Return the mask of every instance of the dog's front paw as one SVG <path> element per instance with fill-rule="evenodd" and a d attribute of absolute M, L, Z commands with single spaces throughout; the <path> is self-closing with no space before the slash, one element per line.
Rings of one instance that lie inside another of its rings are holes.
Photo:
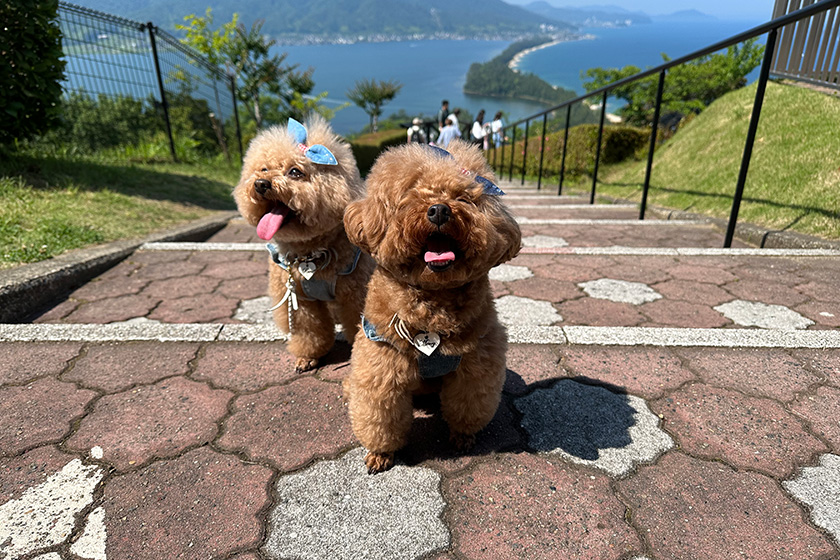
<path fill-rule="evenodd" d="M 462 452 L 469 451 L 474 446 L 476 439 L 475 434 L 452 433 L 450 436 L 450 441 L 458 451 Z"/>
<path fill-rule="evenodd" d="M 296 359 L 295 369 L 296 373 L 302 373 L 316 368 L 318 364 L 318 358 L 308 358 L 302 357 Z"/>
<path fill-rule="evenodd" d="M 394 465 L 394 453 L 380 453 L 368 452 L 365 458 L 365 463 L 368 469 L 368 474 L 374 474 L 388 470 Z"/>

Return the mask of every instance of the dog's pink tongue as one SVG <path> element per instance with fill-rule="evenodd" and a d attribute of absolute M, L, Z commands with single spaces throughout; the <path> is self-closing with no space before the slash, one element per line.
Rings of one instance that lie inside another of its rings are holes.
<path fill-rule="evenodd" d="M 455 256 L 454 252 L 450 251 L 439 253 L 431 251 L 427 251 L 424 255 L 424 259 L 426 263 L 432 263 L 437 264 L 449 262 L 455 260 Z"/>
<path fill-rule="evenodd" d="M 286 205 L 275 208 L 261 218 L 257 226 L 257 235 L 264 240 L 270 240 L 282 226 L 289 209 Z"/>

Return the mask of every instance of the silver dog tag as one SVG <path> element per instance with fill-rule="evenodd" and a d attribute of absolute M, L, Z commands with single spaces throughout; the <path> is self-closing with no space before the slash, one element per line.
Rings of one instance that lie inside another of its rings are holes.
<path fill-rule="evenodd" d="M 413 340 L 413 345 L 420 351 L 427 356 L 430 356 L 438 347 L 441 341 L 440 337 L 437 333 L 431 332 L 421 332 L 415 336 Z"/>
<path fill-rule="evenodd" d="M 306 280 L 310 280 L 314 275 L 317 269 L 316 265 L 312 262 L 308 261 L 305 261 L 299 264 L 299 270 L 301 274 Z"/>

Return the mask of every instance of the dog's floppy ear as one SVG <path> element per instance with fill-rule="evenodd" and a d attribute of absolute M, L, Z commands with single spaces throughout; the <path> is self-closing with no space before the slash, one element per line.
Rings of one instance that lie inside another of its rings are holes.
<path fill-rule="evenodd" d="M 496 228 L 504 242 L 504 246 L 498 259 L 496 265 L 501 264 L 513 259 L 518 255 L 521 248 L 521 231 L 518 224 L 515 220 L 505 209 L 502 214 L 507 219 L 499 220 L 496 224 Z"/>
<path fill-rule="evenodd" d="M 369 254 L 373 254 L 384 236 L 386 224 L 381 206 L 369 197 L 347 205 L 344 216 L 344 225 L 346 233 L 350 242 Z"/>

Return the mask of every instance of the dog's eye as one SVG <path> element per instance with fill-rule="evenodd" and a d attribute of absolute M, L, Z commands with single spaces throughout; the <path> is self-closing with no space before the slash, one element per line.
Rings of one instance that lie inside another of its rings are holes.
<path fill-rule="evenodd" d="M 261 169 L 261 172 L 267 172 L 268 170 L 268 169 L 264 167 L 264 168 Z"/>
<path fill-rule="evenodd" d="M 467 204 L 475 205 L 475 201 L 472 198 L 464 197 L 463 196 L 456 199 L 459 200 L 457 201 Z"/>
<path fill-rule="evenodd" d="M 296 167 L 293 167 L 287 172 L 287 176 L 293 179 L 300 179 L 304 177 L 305 177 L 305 175 L 301 170 Z"/>

